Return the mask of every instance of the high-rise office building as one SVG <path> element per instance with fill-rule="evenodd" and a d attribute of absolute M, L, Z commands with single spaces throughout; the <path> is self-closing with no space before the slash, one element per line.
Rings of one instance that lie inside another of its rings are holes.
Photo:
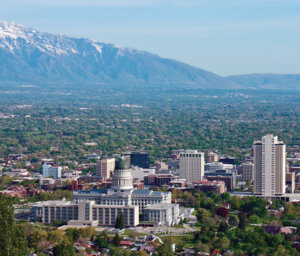
<path fill-rule="evenodd" d="M 241 165 L 242 176 L 242 180 L 244 181 L 248 181 L 247 180 L 251 182 L 252 180 L 253 182 L 254 170 L 254 164 L 251 162 L 246 162 Z"/>
<path fill-rule="evenodd" d="M 186 179 L 188 184 L 192 184 L 193 182 L 202 180 L 202 179 L 204 175 L 204 167 L 205 163 L 204 158 L 204 154 L 203 152 L 199 152 L 196 150 L 184 150 L 186 151 L 180 153 L 179 164 L 179 170 L 180 178 L 185 179 Z"/>
<path fill-rule="evenodd" d="M 131 155 L 131 165 L 136 166 L 143 168 L 149 168 L 150 165 L 149 154 L 148 152 L 132 152 Z"/>
<path fill-rule="evenodd" d="M 96 173 L 98 176 L 102 176 L 104 178 L 108 179 L 112 176 L 111 175 L 115 168 L 115 158 L 109 158 L 107 159 L 102 159 L 97 161 L 96 168 Z"/>
<path fill-rule="evenodd" d="M 254 160 L 254 193 L 257 194 L 267 196 L 281 195 L 285 193 L 286 165 L 286 146 L 282 141 L 278 141 L 278 137 L 268 134 L 262 138 L 262 141 L 255 141 L 253 146 Z"/>

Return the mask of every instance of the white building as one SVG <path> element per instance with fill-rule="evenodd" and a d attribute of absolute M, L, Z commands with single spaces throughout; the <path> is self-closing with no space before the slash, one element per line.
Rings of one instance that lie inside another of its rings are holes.
<path fill-rule="evenodd" d="M 176 225 L 180 221 L 179 216 L 179 205 L 177 204 L 156 204 L 152 205 L 148 205 L 143 211 L 144 217 L 144 221 L 156 223 L 156 225 L 163 226 L 169 226 Z"/>
<path fill-rule="evenodd" d="M 107 179 L 109 179 L 115 168 L 115 158 L 110 158 L 108 159 L 102 159 L 97 161 L 96 168 L 96 174 L 99 176 L 103 177 Z"/>
<path fill-rule="evenodd" d="M 278 137 L 268 134 L 262 138 L 262 141 L 255 141 L 253 146 L 254 156 L 254 193 L 259 195 L 268 196 L 281 195 L 285 193 L 285 189 L 286 179 L 285 175 L 286 161 L 286 146 L 280 141 L 278 141 Z"/>
<path fill-rule="evenodd" d="M 237 172 L 236 167 L 235 165 L 231 164 L 225 164 L 221 162 L 213 162 L 205 164 L 205 172 L 215 172 L 219 170 L 226 170 L 228 172 Z"/>
<path fill-rule="evenodd" d="M 196 150 L 184 150 L 186 151 L 180 153 L 179 166 L 179 170 L 180 178 L 182 179 L 186 179 L 188 184 L 192 184 L 195 181 L 201 181 L 204 176 L 204 167 L 205 163 L 204 158 L 204 154 L 203 152 L 199 152 Z"/>
<path fill-rule="evenodd" d="M 43 177 L 55 177 L 53 178 L 57 179 L 61 178 L 61 172 L 62 168 L 60 167 L 52 167 L 52 166 L 47 164 L 43 164 L 43 168 L 42 173 Z"/>
<path fill-rule="evenodd" d="M 155 169 L 147 168 L 134 167 L 130 169 L 131 171 L 131 172 L 133 179 L 144 180 L 144 177 L 152 174 L 155 174 Z"/>
<path fill-rule="evenodd" d="M 125 226 L 137 226 L 139 223 L 139 210 L 137 206 L 115 206 L 99 205 L 92 201 L 84 201 L 77 204 L 73 202 L 67 201 L 51 201 L 39 202 L 35 204 L 32 208 L 32 216 L 34 220 L 39 220 L 44 223 L 51 223 L 56 220 L 63 221 L 67 221 L 70 225 L 74 225 L 107 226 L 114 226 L 117 216 L 123 214 Z"/>
<path fill-rule="evenodd" d="M 130 169 L 126 170 L 115 170 L 112 180 L 112 185 L 111 189 L 103 190 L 104 189 L 81 191 L 75 191 L 73 194 L 73 198 L 75 202 L 86 201 L 94 201 L 98 204 L 105 205 L 135 205 L 139 206 L 140 211 L 145 207 L 150 204 L 160 204 L 171 203 L 171 192 L 161 192 L 149 190 L 139 190 L 133 189 L 132 180 L 131 170 Z"/>

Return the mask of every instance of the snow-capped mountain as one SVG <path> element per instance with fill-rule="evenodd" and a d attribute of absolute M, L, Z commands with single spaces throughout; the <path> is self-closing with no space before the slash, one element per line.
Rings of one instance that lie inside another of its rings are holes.
<path fill-rule="evenodd" d="M 32 83 L 41 84 L 45 83 L 92 84 L 134 84 L 185 85 L 194 86 L 202 88 L 238 88 L 239 86 L 233 82 L 217 75 L 174 60 L 162 58 L 156 55 L 147 52 L 126 48 L 122 48 L 114 45 L 81 38 L 76 38 L 40 32 L 22 25 L 0 21 L 0 81 L 10 81 L 24 83 Z"/>

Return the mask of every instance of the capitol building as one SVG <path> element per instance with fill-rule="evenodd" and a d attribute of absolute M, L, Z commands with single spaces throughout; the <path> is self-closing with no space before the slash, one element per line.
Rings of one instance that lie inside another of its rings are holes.
<path fill-rule="evenodd" d="M 171 192 L 161 192 L 149 190 L 138 190 L 133 188 L 133 181 L 131 171 L 125 168 L 121 158 L 119 166 L 114 172 L 112 179 L 112 185 L 110 189 L 98 189 L 82 191 L 73 191 L 73 201 L 54 201 L 38 202 L 32 207 L 32 211 L 34 220 L 39 220 L 45 223 L 50 223 L 56 220 L 66 221 L 71 225 L 109 226 L 114 226 L 117 215 L 123 214 L 125 226 L 135 226 L 139 225 L 139 216 L 142 212 L 144 222 L 152 223 L 156 225 L 164 225 L 168 226 L 176 224 L 180 221 L 179 216 L 179 204 L 171 204 Z"/>

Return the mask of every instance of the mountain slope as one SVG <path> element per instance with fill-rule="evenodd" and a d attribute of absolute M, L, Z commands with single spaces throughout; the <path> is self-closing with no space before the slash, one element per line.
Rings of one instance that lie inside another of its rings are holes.
<path fill-rule="evenodd" d="M 245 88 L 265 89 L 284 90 L 300 90 L 300 75 L 298 74 L 244 74 L 246 75 L 229 76 L 228 79 L 243 86 Z"/>
<path fill-rule="evenodd" d="M 112 44 L 103 43 L 81 38 L 80 39 L 39 32 L 33 29 L 13 23 L 3 22 L 0 21 L 0 81 L 41 84 L 45 83 L 68 84 L 84 84 L 123 85 L 132 84 L 141 85 L 145 84 L 152 85 L 186 85 L 199 88 L 240 88 L 236 83 L 214 74 L 174 60 L 162 58 L 156 55 L 147 52 L 131 49 L 118 47 Z"/>

